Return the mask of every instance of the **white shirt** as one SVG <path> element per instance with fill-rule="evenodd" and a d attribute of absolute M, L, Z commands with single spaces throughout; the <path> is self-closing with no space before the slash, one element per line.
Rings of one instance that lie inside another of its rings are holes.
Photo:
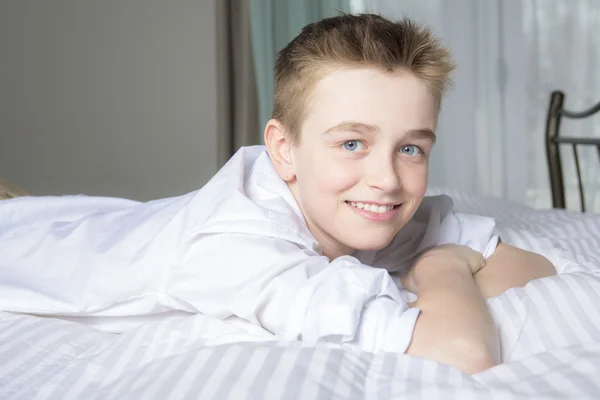
<path fill-rule="evenodd" d="M 421 207 L 388 247 L 378 252 L 360 252 L 331 261 L 320 253 L 320 247 L 308 229 L 299 208 L 286 184 L 277 175 L 263 146 L 241 148 L 216 175 L 200 190 L 181 196 L 142 203 L 125 199 L 87 196 L 26 197 L 0 201 L 0 310 L 81 319 L 100 329 L 121 332 L 139 324 L 173 313 L 198 313 L 224 320 L 231 317 L 242 318 L 281 338 L 311 343 L 324 341 L 354 345 L 368 351 L 404 352 L 409 345 L 419 309 L 407 307 L 405 298 L 388 273 L 410 266 L 411 258 L 422 249 L 444 243 L 465 244 L 489 257 L 497 245 L 494 220 L 455 212 L 450 198 L 443 196 L 425 198 Z"/>

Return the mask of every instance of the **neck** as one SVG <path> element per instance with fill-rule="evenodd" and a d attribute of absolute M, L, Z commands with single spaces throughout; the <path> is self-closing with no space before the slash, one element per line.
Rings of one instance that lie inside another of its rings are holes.
<path fill-rule="evenodd" d="M 353 252 L 353 250 L 348 248 L 349 249 L 326 249 L 325 247 L 321 247 L 323 248 L 323 255 L 327 257 L 331 260 L 333 260 L 339 257 L 347 255 L 351 255 Z"/>
<path fill-rule="evenodd" d="M 317 241 L 321 247 L 323 255 L 327 257 L 331 260 L 333 260 L 339 257 L 353 254 L 354 249 L 344 245 L 333 238 L 327 233 L 325 232 L 305 218 L 308 227 L 313 236 Z"/>

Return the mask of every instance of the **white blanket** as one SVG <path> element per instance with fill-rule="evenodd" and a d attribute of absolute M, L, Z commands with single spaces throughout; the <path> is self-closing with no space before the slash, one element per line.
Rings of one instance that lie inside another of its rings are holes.
<path fill-rule="evenodd" d="M 571 213 L 563 211 L 537 211 L 501 201 L 451 193 L 461 210 L 497 217 L 503 241 L 543 253 L 556 264 L 560 272 L 558 276 L 535 281 L 520 289 L 512 289 L 488 303 L 500 333 L 504 363 L 474 376 L 468 376 L 455 369 L 431 361 L 390 353 L 377 355 L 333 346 L 306 347 L 294 342 L 276 342 L 240 320 L 218 321 L 202 316 L 173 315 L 160 322 L 147 324 L 121 335 L 100 332 L 84 325 L 62 320 L 4 313 L 0 315 L 0 399 L 213 399 L 266 399 L 291 398 L 312 399 L 349 398 L 388 399 L 392 398 L 495 399 L 600 398 L 600 221 L 600 215 Z"/>

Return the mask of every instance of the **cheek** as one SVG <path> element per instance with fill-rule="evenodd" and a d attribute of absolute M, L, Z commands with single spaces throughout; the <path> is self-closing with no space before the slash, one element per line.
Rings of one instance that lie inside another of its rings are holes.
<path fill-rule="evenodd" d="M 352 168 L 344 163 L 337 163 L 332 160 L 328 160 L 324 162 L 316 161 L 306 166 L 298 177 L 299 186 L 301 191 L 305 194 L 317 198 L 317 202 L 322 203 L 333 196 L 342 196 L 360 180 L 360 176 L 357 173 L 357 168 Z M 314 202 L 316 200 L 303 197 L 304 201 L 308 200 Z"/>
<path fill-rule="evenodd" d="M 421 166 L 421 167 L 409 170 L 408 169 L 402 178 L 403 186 L 403 191 L 410 193 L 414 197 L 423 197 L 427 189 L 428 177 L 428 170 L 427 166 Z"/>

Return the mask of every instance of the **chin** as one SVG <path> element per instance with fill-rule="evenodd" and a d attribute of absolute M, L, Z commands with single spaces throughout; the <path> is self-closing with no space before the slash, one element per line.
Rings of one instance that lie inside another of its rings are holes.
<path fill-rule="evenodd" d="M 380 237 L 372 237 L 367 241 L 363 240 L 357 241 L 352 241 L 357 243 L 351 243 L 350 247 L 356 250 L 361 251 L 377 251 L 381 250 L 390 244 L 393 239 L 395 235 Z"/>

